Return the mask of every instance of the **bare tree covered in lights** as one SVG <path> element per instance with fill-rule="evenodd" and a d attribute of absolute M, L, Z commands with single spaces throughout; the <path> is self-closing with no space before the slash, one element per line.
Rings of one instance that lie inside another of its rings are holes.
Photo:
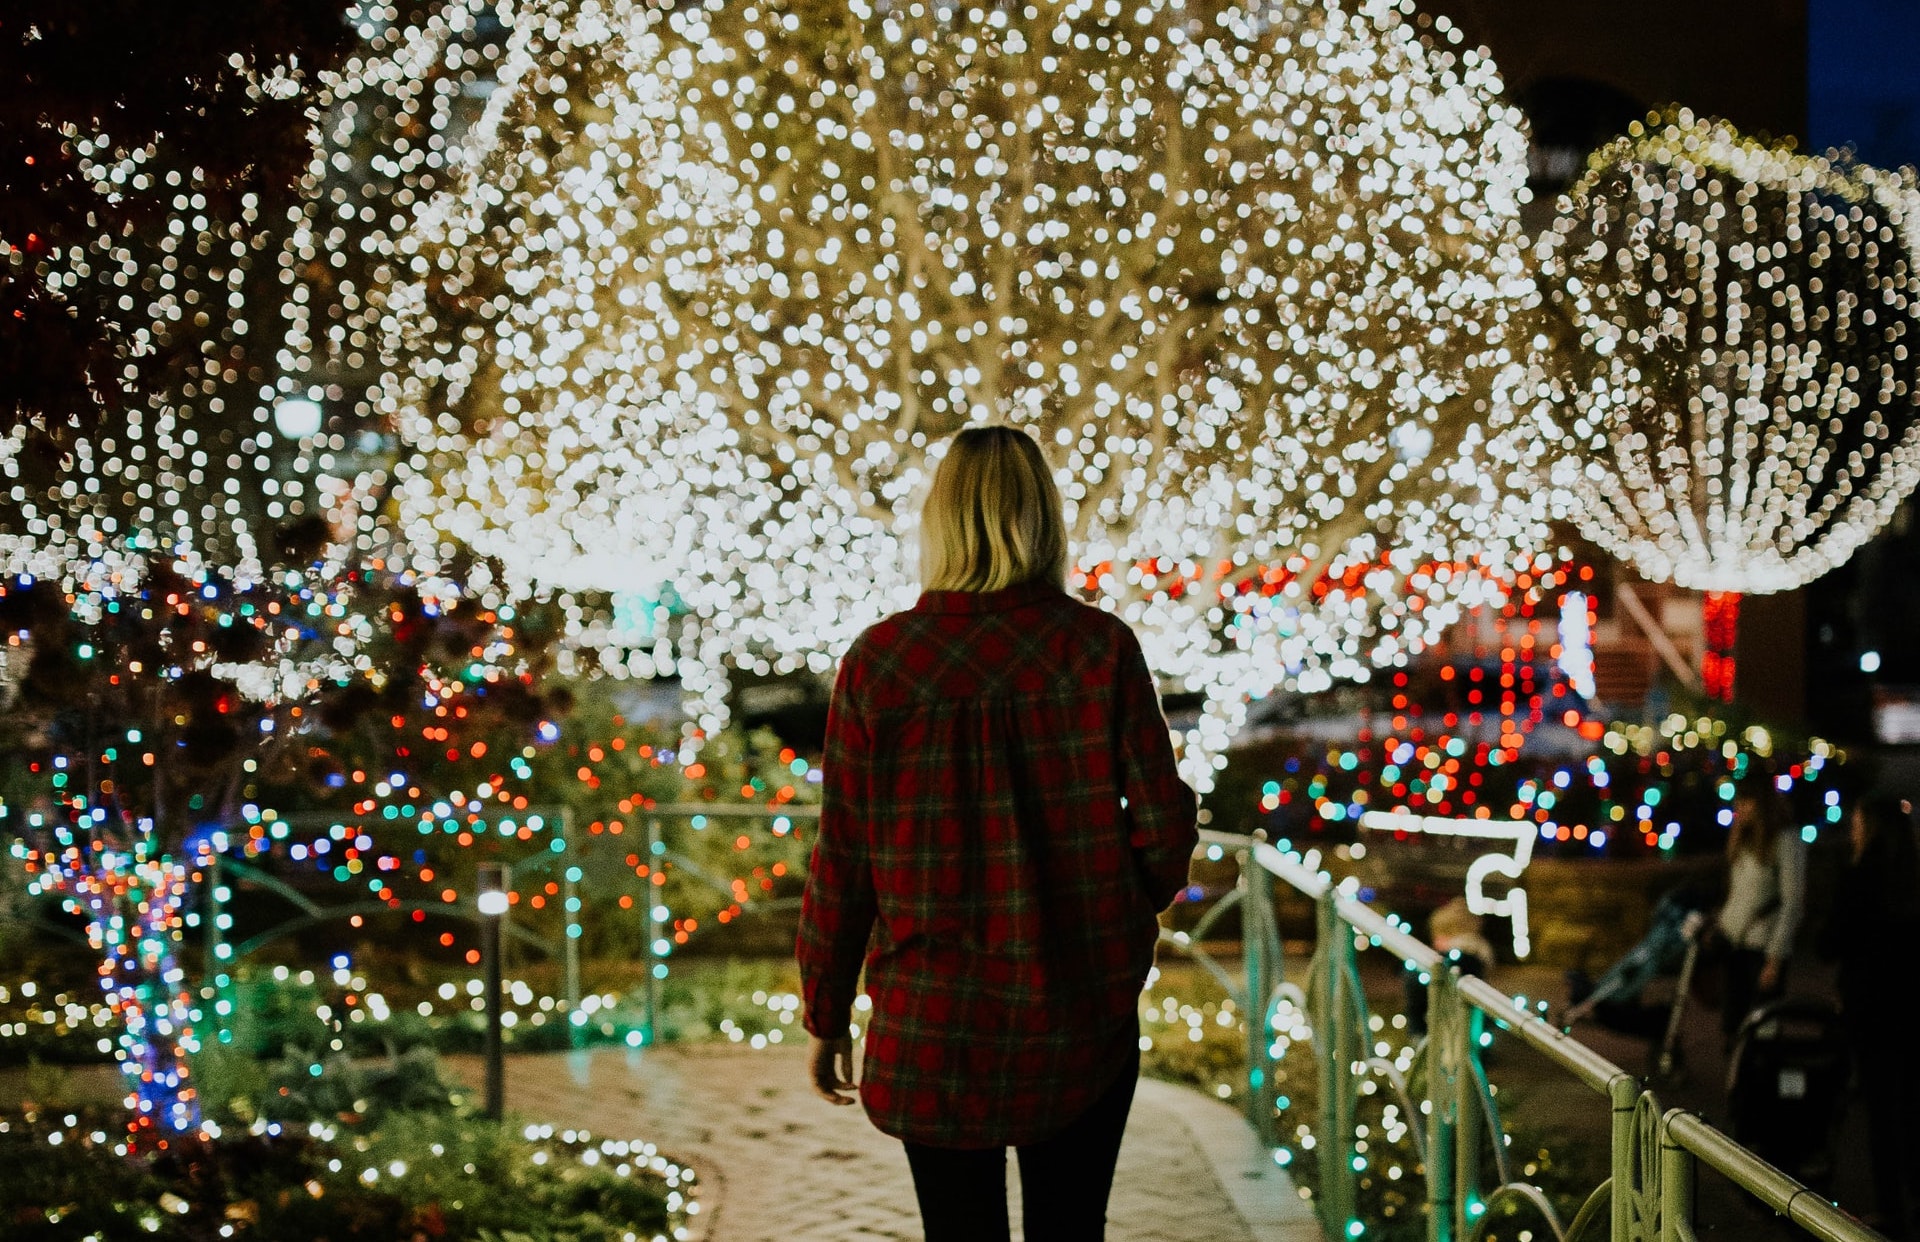
<path fill-rule="evenodd" d="M 109 3 L 80 12 L 0 15 L 26 89 L 0 111 L 0 150 L 26 154 L 0 181 L 0 303 L 17 311 L 0 330 L 0 349 L 36 354 L 0 390 L 0 623 L 5 625 L 8 754 L 29 766 L 31 798 L 5 806 L 4 829 L 41 888 L 87 914 L 109 999 L 125 1021 L 121 1047 L 142 1131 L 186 1129 L 196 1115 L 184 1057 L 195 1041 L 197 1003 L 175 954 L 191 893 L 224 832 L 244 836 L 254 783 L 302 756 L 314 725 L 343 731 L 365 713 L 458 696 L 531 729 L 544 641 L 537 609 L 511 617 L 444 581 L 422 582 L 376 555 L 371 488 L 348 388 L 369 339 L 349 326 L 379 269 L 331 249 L 430 180 L 441 157 L 421 114 L 444 115 L 472 79 L 453 31 L 476 32 L 480 4 L 420 15 L 391 4 L 263 4 L 218 23 Z M 361 117 L 340 106 L 331 132 L 384 137 L 382 173 L 341 184 L 354 162 L 316 144 L 308 110 L 328 63 L 354 43 L 402 52 Z M 17 200 L 36 185 L 45 200 L 35 225 Z M 436 90 L 398 71 L 445 66 Z M 44 314 L 68 317 L 50 345 Z"/>
<path fill-rule="evenodd" d="M 1507 559 L 1529 513 L 1502 510 L 1501 388 L 1516 366 L 1514 323 L 1532 296 L 1516 234 L 1526 145 L 1491 64 L 1441 24 L 1429 40 L 1399 3 L 958 5 L 771 2 L 658 8 L 612 0 L 551 0 L 522 12 L 460 176 L 401 242 L 412 274 L 388 299 L 394 366 L 383 399 L 422 461 L 401 490 L 415 548 L 455 539 L 497 556 L 524 582 L 647 592 L 669 582 L 693 611 L 678 652 L 713 728 L 721 663 L 820 667 L 862 627 L 913 596 L 905 545 L 929 446 L 967 422 L 997 418 L 1032 428 L 1054 453 L 1070 508 L 1080 587 L 1143 629 L 1156 668 L 1215 707 L 1190 745 L 1189 774 L 1204 782 L 1245 697 L 1295 676 L 1351 675 L 1405 657 L 1476 588 L 1479 558 Z"/>
<path fill-rule="evenodd" d="M 122 33 L 99 29 L 121 6 L 63 24 L 59 36 L 20 55 L 31 85 L 48 93 L 0 113 L 0 142 L 53 141 L 59 169 L 38 158 L 54 221 L 30 255 L 12 242 L 13 279 L 33 283 L 81 318 L 111 316 L 96 344 L 114 370 L 93 375 L 97 408 L 21 404 L 26 423 L 0 419 L 0 520 L 0 572 L 92 583 L 136 571 L 154 551 L 252 575 L 274 562 L 279 529 L 321 515 L 333 523 L 337 560 L 377 556 L 376 519 L 388 454 L 362 394 L 378 363 L 366 316 L 393 250 L 378 241 L 435 183 L 450 135 L 476 112 L 501 30 L 490 4 L 338 3 L 334 5 L 272 3 L 216 30 L 167 12 L 176 29 L 146 49 L 176 52 L 172 65 L 146 64 L 123 81 L 104 73 L 83 91 L 75 64 L 91 46 L 108 65 L 148 19 L 130 20 Z M 0 347 L 39 352 L 31 315 L 0 329 Z M 0 185 L 0 243 L 8 236 L 9 186 Z M 128 130 L 121 114 L 140 111 L 149 129 Z M 326 28 L 302 46 L 301 22 Z M 34 365 L 72 369 L 49 352 Z M 46 57 L 60 70 L 45 84 Z"/>
<path fill-rule="evenodd" d="M 128 234 L 200 212 L 260 229 L 283 214 L 308 159 L 310 93 L 319 76 L 354 42 L 344 0 L 266 0 L 221 8 L 109 0 L 80 5 L 15 0 L 0 15 L 0 77 L 10 85 L 0 106 L 0 433 L 25 425 L 55 444 L 112 416 L 134 391 L 195 358 L 151 330 L 141 283 L 96 282 L 73 270 L 75 253 L 95 254 Z"/>

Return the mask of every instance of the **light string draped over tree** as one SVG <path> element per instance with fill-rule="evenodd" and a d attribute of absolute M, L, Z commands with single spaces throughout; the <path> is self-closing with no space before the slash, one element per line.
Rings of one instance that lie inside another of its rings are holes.
<path fill-rule="evenodd" d="M 429 596 L 387 574 L 286 572 L 255 582 L 203 569 L 188 575 L 161 557 L 127 587 L 72 596 L 50 581 L 0 585 L 0 625 L 10 642 L 26 634 L 30 656 L 0 705 L 0 743 L 24 765 L 39 788 L 12 791 L 0 825 L 34 892 L 59 899 L 88 920 L 106 1000 L 122 1021 L 117 1055 L 129 1080 L 133 1135 L 140 1144 L 193 1128 L 200 1117 L 189 1062 L 214 1018 L 205 1011 L 224 1003 L 229 963 L 211 958 L 202 990 L 190 986 L 178 952 L 186 930 L 201 920 L 189 900 L 218 854 L 254 851 L 268 835 L 257 800 L 270 782 L 303 772 L 362 717 L 419 711 L 421 702 L 447 703 L 476 723 L 508 721 L 529 737 L 546 708 L 540 681 L 552 632 L 535 610 L 517 614 L 456 597 Z M 397 907 L 384 882 L 372 888 Z"/>
<path fill-rule="evenodd" d="M 1727 125 L 1678 112 L 1603 149 L 1570 193 L 1541 249 L 1541 281 L 1560 333 L 1538 339 L 1533 414 L 1554 453 L 1550 481 L 1572 498 L 1572 513 L 1584 535 L 1649 578 L 1711 592 L 1775 593 L 1802 585 L 1840 564 L 1883 525 L 1920 477 L 1920 278 L 1915 261 L 1920 195 L 1912 170 L 1892 174 L 1847 160 L 1804 156 L 1744 138 Z"/>
<path fill-rule="evenodd" d="M 523 587 L 677 592 L 689 611 L 676 653 L 707 730 L 724 719 L 724 664 L 822 670 L 860 629 L 913 597 L 910 525 L 930 446 L 963 424 L 1000 419 L 1032 429 L 1055 455 L 1070 513 L 1078 588 L 1133 622 L 1162 678 L 1209 701 L 1184 762 L 1204 786 L 1247 695 L 1400 661 L 1487 587 L 1479 570 L 1538 536 L 1530 499 L 1500 500 L 1515 455 L 1499 435 L 1503 385 L 1518 365 L 1510 326 L 1533 297 L 1516 229 L 1526 144 L 1492 65 L 1439 22 L 1429 43 L 1399 3 L 1012 5 L 753 3 L 660 8 L 611 0 L 549 0 L 518 11 L 494 95 L 452 185 L 398 243 L 413 275 L 389 295 L 386 409 L 420 458 L 399 489 L 409 537 L 423 566 L 449 540 L 498 556 Z"/>

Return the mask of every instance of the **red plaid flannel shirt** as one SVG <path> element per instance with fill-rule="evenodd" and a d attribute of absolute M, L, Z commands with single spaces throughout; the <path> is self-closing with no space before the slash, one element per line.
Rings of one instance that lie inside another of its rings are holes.
<path fill-rule="evenodd" d="M 841 665 L 829 712 L 822 809 L 798 938 L 806 1030 L 823 1037 L 845 1036 L 863 959 L 873 1008 L 868 1018 L 859 1087 L 868 1115 L 881 1131 L 922 1144 L 959 1148 L 1026 1144 L 1049 1136 L 1085 1110 L 1127 1063 L 1138 1036 L 1137 1000 L 1153 961 L 1160 912 L 1185 883 L 1196 836 L 1195 796 L 1177 775 L 1168 729 L 1137 641 L 1122 622 L 1044 583 L 988 593 L 934 592 L 860 636 Z"/>

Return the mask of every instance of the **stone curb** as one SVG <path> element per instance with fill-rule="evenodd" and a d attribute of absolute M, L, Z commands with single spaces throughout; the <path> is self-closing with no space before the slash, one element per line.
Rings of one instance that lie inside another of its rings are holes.
<path fill-rule="evenodd" d="M 1230 1106 L 1187 1086 L 1142 1078 L 1137 1097 L 1176 1115 L 1187 1129 L 1222 1190 L 1256 1242 L 1324 1242 L 1318 1219 L 1301 1196 L 1289 1174 L 1275 1164 L 1246 1119 Z"/>

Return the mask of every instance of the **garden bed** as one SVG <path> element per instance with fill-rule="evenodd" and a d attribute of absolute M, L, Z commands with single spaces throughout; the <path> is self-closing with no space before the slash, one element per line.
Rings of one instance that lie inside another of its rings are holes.
<path fill-rule="evenodd" d="M 63 1109 L 29 1102 L 18 1113 L 0 1114 L 0 1160 L 10 1172 L 0 1183 L 0 1235 L 19 1242 L 152 1238 L 167 1242 L 202 1242 L 232 1238 L 342 1240 L 498 1239 L 502 1242 L 665 1242 L 686 1238 L 698 1209 L 694 1174 L 642 1140 L 500 1123 L 473 1114 L 460 1089 L 449 1086 L 425 1051 L 381 1063 L 286 1061 L 262 1064 L 227 1052 L 201 1059 L 208 1120 L 204 1133 L 172 1138 L 162 1150 L 128 1152 L 122 1111 L 97 1105 Z"/>

